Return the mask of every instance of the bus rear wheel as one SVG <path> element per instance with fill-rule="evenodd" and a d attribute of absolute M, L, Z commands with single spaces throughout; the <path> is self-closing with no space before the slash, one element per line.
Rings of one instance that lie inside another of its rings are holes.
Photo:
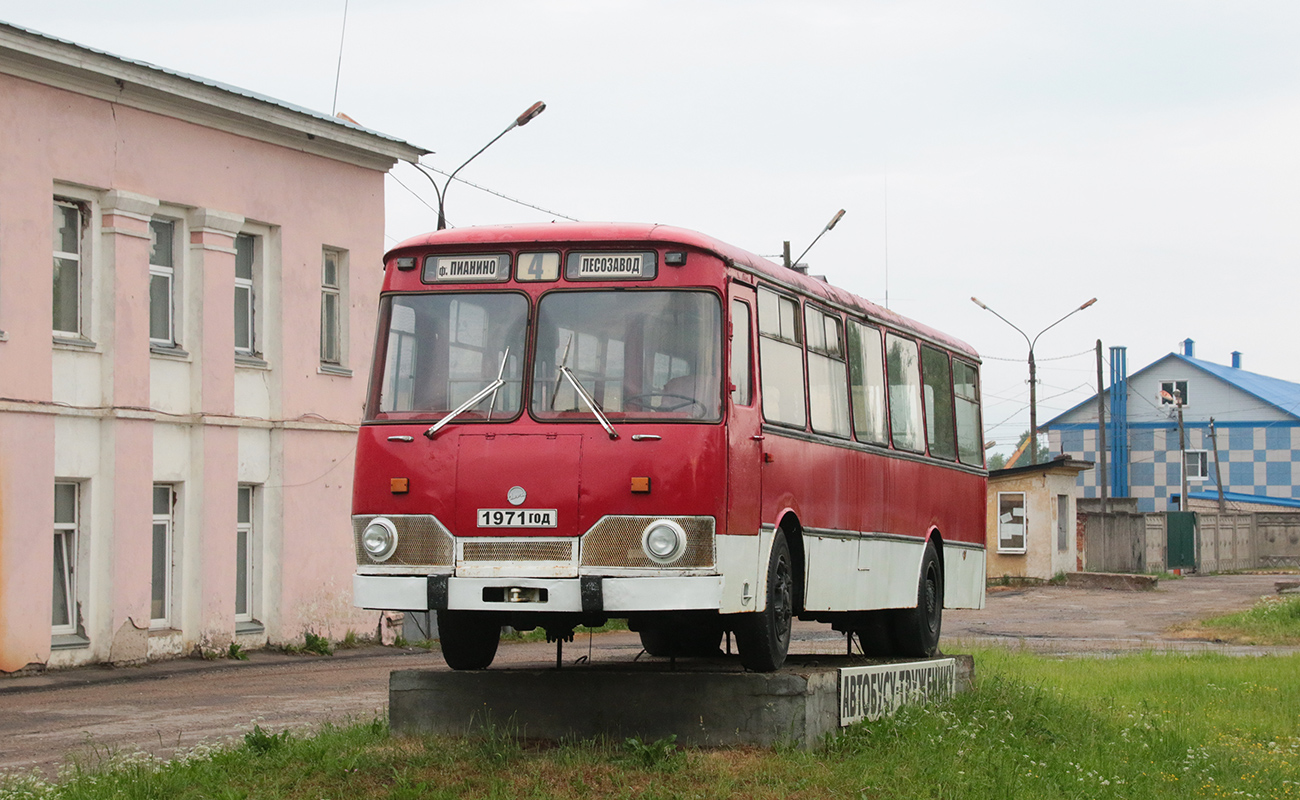
<path fill-rule="evenodd" d="M 441 651 L 448 666 L 455 670 L 466 670 L 483 669 L 489 666 L 495 658 L 500 639 L 501 623 L 496 615 L 481 612 L 440 610 L 437 615 Z"/>
<path fill-rule="evenodd" d="M 891 637 L 898 655 L 910 657 L 930 657 L 937 653 L 941 630 L 944 589 L 942 571 L 935 545 L 932 541 L 927 543 L 923 556 L 919 581 L 916 608 L 894 610 L 891 622 Z"/>
<path fill-rule="evenodd" d="M 747 614 L 737 621 L 735 630 L 741 663 L 748 671 L 769 672 L 779 669 L 786 659 L 791 638 L 794 600 L 794 573 L 790 551 L 783 531 L 778 531 L 773 541 L 767 572 L 766 606 L 764 611 Z"/>

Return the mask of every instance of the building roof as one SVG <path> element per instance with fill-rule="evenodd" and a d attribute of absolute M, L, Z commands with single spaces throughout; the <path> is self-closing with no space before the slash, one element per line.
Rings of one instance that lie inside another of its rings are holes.
<path fill-rule="evenodd" d="M 1300 384 L 1275 378 L 1171 352 L 1128 376 L 1129 381 L 1170 360 L 1179 361 L 1198 369 L 1254 397 L 1288 415 L 1300 419 Z M 1063 419 L 1083 407 L 1096 404 L 1095 392 L 1091 397 L 1039 426 L 1040 430 L 1047 430 Z"/>
<path fill-rule="evenodd" d="M 1046 473 L 1051 472 L 1067 472 L 1074 475 L 1093 468 L 1094 462 L 1067 457 L 1058 457 L 1050 461 L 990 471 L 989 476 L 989 481 L 1021 476 L 1038 472 Z"/>
<path fill-rule="evenodd" d="M 1223 495 L 1224 502 L 1268 505 L 1293 508 L 1300 508 L 1300 499 L 1275 497 L 1225 491 Z M 1188 499 L 1209 500 L 1218 500 L 1218 493 L 1214 491 L 1202 491 L 1192 492 L 1188 491 Z"/>
<path fill-rule="evenodd" d="M 36 82 L 283 146 L 385 171 L 399 160 L 413 161 L 431 151 L 349 121 L 230 85 L 116 55 L 0 21 L 0 72 Z"/>

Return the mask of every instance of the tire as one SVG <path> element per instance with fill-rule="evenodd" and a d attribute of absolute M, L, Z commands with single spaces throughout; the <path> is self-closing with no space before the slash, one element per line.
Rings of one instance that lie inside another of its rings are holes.
<path fill-rule="evenodd" d="M 469 611 L 438 611 L 437 616 L 441 650 L 446 663 L 454 670 L 474 670 L 487 668 L 493 661 L 500 641 L 501 623 L 496 615 Z"/>
<path fill-rule="evenodd" d="M 711 657 L 719 654 L 723 633 L 721 625 L 697 624 L 689 624 L 670 629 L 656 628 L 641 630 L 639 634 L 643 647 L 649 655 L 659 657 Z"/>
<path fill-rule="evenodd" d="M 779 669 L 786 659 L 791 638 L 794 600 L 794 573 L 790 551 L 783 532 L 778 531 L 773 541 L 767 572 L 766 608 L 762 611 L 748 614 L 738 621 L 735 630 L 741 663 L 748 671 L 769 672 Z"/>
<path fill-rule="evenodd" d="M 892 612 L 890 633 L 897 655 L 921 658 L 933 656 L 937 653 L 941 630 L 944 590 L 942 570 L 935 545 L 932 541 L 927 543 L 922 560 L 917 596 L 916 608 L 900 609 Z"/>

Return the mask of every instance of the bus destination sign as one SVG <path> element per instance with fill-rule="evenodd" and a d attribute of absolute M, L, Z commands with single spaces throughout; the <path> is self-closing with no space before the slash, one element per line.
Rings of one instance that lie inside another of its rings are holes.
<path fill-rule="evenodd" d="M 657 270 L 657 260 L 655 251 L 645 252 L 572 252 L 568 254 L 566 266 L 566 279 L 573 280 L 649 280 L 655 277 Z"/>
<path fill-rule="evenodd" d="M 510 259 L 508 254 L 476 254 L 472 255 L 438 256 L 429 256 L 425 259 L 422 278 L 427 283 L 460 282 L 500 282 L 508 280 L 510 276 Z"/>

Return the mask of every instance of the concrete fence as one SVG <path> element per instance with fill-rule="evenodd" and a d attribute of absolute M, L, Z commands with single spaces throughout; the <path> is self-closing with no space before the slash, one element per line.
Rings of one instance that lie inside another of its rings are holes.
<path fill-rule="evenodd" d="M 1259 568 L 1300 566 L 1300 513 L 1211 513 L 1197 512 L 1196 517 L 1196 559 L 1198 571 L 1207 573 Z M 1104 515 L 1095 510 L 1086 510 L 1081 502 L 1079 531 L 1084 570 L 1095 572 L 1158 572 L 1166 570 L 1168 545 L 1168 516 L 1164 513 L 1139 513 L 1128 510 L 1111 511 Z"/>

